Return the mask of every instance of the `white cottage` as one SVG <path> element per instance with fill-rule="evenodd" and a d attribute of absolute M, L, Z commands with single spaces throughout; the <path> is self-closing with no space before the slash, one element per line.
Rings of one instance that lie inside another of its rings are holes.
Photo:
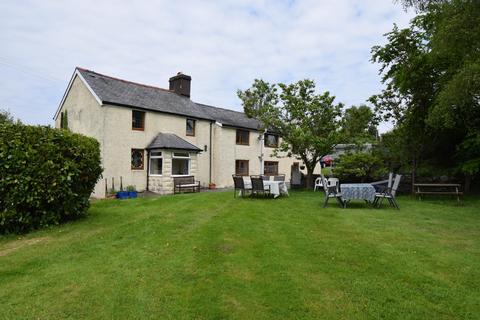
<path fill-rule="evenodd" d="M 93 197 L 105 197 L 106 189 L 111 187 L 111 178 L 115 180 L 118 189 L 121 176 L 123 185 L 135 185 L 138 191 L 147 190 L 163 194 L 173 193 L 173 177 L 194 175 L 204 188 L 213 182 L 218 188 L 233 186 L 232 174 L 246 175 L 263 174 L 267 175 L 286 174 L 286 181 L 290 180 L 292 166 L 296 171 L 301 164 L 295 159 L 282 156 L 273 158 L 272 153 L 281 138 L 274 134 L 262 131 L 259 121 L 247 117 L 244 113 L 197 103 L 190 99 L 191 77 L 180 73 L 169 79 L 169 90 L 116 78 L 81 68 L 76 68 L 54 117 L 56 128 L 61 127 L 62 119 L 68 118 L 68 126 L 71 131 L 95 138 L 100 144 L 104 179 L 100 180 L 95 188 Z"/>

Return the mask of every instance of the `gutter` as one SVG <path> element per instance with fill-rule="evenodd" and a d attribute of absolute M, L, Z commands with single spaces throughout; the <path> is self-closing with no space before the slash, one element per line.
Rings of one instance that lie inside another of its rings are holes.
<path fill-rule="evenodd" d="M 209 145 L 209 184 L 213 183 L 212 182 L 212 134 L 213 122 L 210 122 L 210 128 Z"/>
<path fill-rule="evenodd" d="M 150 156 L 150 150 L 148 149 L 146 149 L 147 153 L 147 178 L 146 191 L 149 191 L 149 172 Z"/>
<path fill-rule="evenodd" d="M 260 162 L 260 171 L 259 175 L 263 175 L 264 173 L 264 163 L 263 158 L 264 160 L 264 143 L 265 135 L 267 131 L 267 129 L 265 129 L 263 133 L 259 136 L 260 144 L 260 154 L 259 158 Z"/>

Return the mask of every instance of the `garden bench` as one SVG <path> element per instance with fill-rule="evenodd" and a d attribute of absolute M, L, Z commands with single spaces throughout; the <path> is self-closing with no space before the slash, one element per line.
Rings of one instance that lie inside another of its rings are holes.
<path fill-rule="evenodd" d="M 464 193 L 459 191 L 461 184 L 449 184 L 435 183 L 427 184 L 421 183 L 423 184 L 414 184 L 415 194 L 421 200 L 422 195 L 453 195 L 457 197 L 457 201 L 460 202 L 460 197 Z"/>
<path fill-rule="evenodd" d="M 200 192 L 200 181 L 195 181 L 195 180 L 194 176 L 183 176 L 181 177 L 174 177 L 174 194 L 187 190 L 187 191 L 196 192 Z"/>

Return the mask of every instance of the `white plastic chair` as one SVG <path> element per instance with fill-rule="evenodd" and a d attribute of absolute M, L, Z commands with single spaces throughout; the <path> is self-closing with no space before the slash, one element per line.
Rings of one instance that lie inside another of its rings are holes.
<path fill-rule="evenodd" d="M 319 178 L 316 178 L 314 186 L 314 191 L 317 191 L 317 187 L 319 189 L 322 189 L 323 185 L 322 181 L 322 177 L 317 177 Z"/>
<path fill-rule="evenodd" d="M 324 176 L 324 178 L 327 182 L 327 187 L 336 186 L 338 191 L 339 187 L 339 179 L 337 178 L 325 178 Z M 321 176 L 315 180 L 314 191 L 316 191 L 318 187 L 319 189 L 323 188 L 323 181 Z"/>
<path fill-rule="evenodd" d="M 346 203 L 343 199 L 341 192 L 339 192 L 338 187 L 338 183 L 334 181 L 339 179 L 335 178 L 331 178 L 329 179 L 334 179 L 336 180 L 331 181 L 335 183 L 331 183 L 321 174 L 320 178 L 322 179 L 323 188 L 325 192 L 325 201 L 323 207 L 326 207 L 330 198 L 336 198 L 339 204 L 342 208 L 345 208 L 346 204 Z"/>
<path fill-rule="evenodd" d="M 338 193 L 339 189 L 339 179 L 337 178 L 328 178 L 327 181 L 327 186 L 330 187 L 335 186 Z"/>

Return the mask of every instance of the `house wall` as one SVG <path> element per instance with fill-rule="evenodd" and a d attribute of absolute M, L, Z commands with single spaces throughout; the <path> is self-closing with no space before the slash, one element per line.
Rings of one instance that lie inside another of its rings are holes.
<path fill-rule="evenodd" d="M 60 110 L 58 116 L 55 120 L 55 127 L 60 129 L 60 122 L 61 118 L 60 113 L 67 111 L 68 123 L 69 129 L 73 132 L 82 134 L 96 139 L 100 144 L 102 162 L 102 166 L 105 167 L 104 159 L 106 155 L 104 151 L 105 142 L 104 138 L 105 118 L 106 120 L 105 110 L 100 105 L 79 77 L 76 74 L 73 79 L 71 87 Z M 92 196 L 97 197 L 105 197 L 105 184 L 102 180 L 95 187 L 94 192 Z"/>
<path fill-rule="evenodd" d="M 128 185 L 135 185 L 138 191 L 144 191 L 147 187 L 147 152 L 144 150 L 144 168 L 140 170 L 131 170 L 131 149 L 145 149 L 159 133 L 173 133 L 202 149 L 206 145 L 209 150 L 209 138 L 210 122 L 196 119 L 195 136 L 186 136 L 186 117 L 150 112 L 145 112 L 145 131 L 132 130 L 132 109 L 124 107 L 109 105 L 104 105 L 106 116 L 105 126 L 104 165 L 105 170 L 103 174 L 110 183 L 112 176 L 116 180 L 122 178 L 124 187 Z M 197 180 L 201 181 L 201 186 L 208 186 L 209 178 L 209 151 L 198 154 L 190 153 L 195 159 L 191 161 L 191 174 L 195 174 Z M 165 152 L 164 172 L 171 163 L 171 157 L 170 152 Z M 162 179 L 154 178 L 155 182 L 163 181 L 165 187 L 169 186 L 166 173 Z M 172 168 L 169 167 L 169 174 Z"/>
<path fill-rule="evenodd" d="M 131 170 L 131 149 L 145 149 L 159 133 L 173 133 L 203 150 L 208 150 L 197 154 L 191 152 L 191 172 L 203 187 L 207 187 L 210 181 L 210 154 L 212 154 L 211 181 L 220 188 L 233 186 L 232 176 L 235 172 L 235 160 L 249 160 L 249 175 L 263 174 L 259 157 L 263 153 L 263 161 L 279 161 L 279 174 L 286 174 L 286 180 L 290 181 L 291 165 L 295 162 L 302 162 L 293 158 L 284 157 L 278 158 L 272 156 L 273 148 L 262 147 L 263 141 L 258 139 L 260 132 L 256 131 L 250 131 L 249 146 L 236 145 L 236 128 L 222 126 L 206 120 L 196 119 L 195 136 L 186 136 L 186 117 L 182 116 L 149 111 L 145 111 L 145 131 L 132 130 L 132 109 L 113 105 L 100 105 L 82 81 L 76 75 L 60 112 L 68 111 L 69 127 L 72 131 L 95 138 L 100 142 L 103 171 L 103 178 L 97 183 L 92 197 L 105 197 L 105 189 L 111 190 L 113 177 L 115 184 L 115 189 L 119 189 L 121 176 L 124 188 L 128 185 L 133 185 L 140 191 L 147 189 L 147 152 L 144 150 L 144 168 L 140 170 Z M 162 177 L 150 177 L 149 186 L 152 191 L 163 193 L 169 193 L 173 191 L 173 182 L 171 178 L 171 152 L 166 151 L 164 155 Z M 60 127 L 60 115 L 55 121 L 56 128 Z M 210 129 L 212 133 L 212 145 L 210 145 Z"/>
<path fill-rule="evenodd" d="M 293 158 L 286 157 L 286 153 L 281 153 L 278 158 L 272 155 L 274 148 L 262 147 L 263 141 L 259 139 L 261 133 L 257 131 L 250 131 L 249 138 L 249 145 L 236 145 L 236 128 L 226 127 L 220 127 L 215 124 L 214 137 L 214 155 L 213 159 L 214 173 L 214 181 L 218 187 L 229 187 L 233 185 L 232 174 L 235 174 L 235 160 L 249 160 L 249 175 L 258 175 L 264 173 L 260 171 L 262 167 L 260 159 L 263 150 L 263 161 L 277 161 L 279 166 L 278 170 L 279 174 L 285 174 L 287 183 L 290 181 L 291 166 L 295 162 L 302 162 Z"/>

